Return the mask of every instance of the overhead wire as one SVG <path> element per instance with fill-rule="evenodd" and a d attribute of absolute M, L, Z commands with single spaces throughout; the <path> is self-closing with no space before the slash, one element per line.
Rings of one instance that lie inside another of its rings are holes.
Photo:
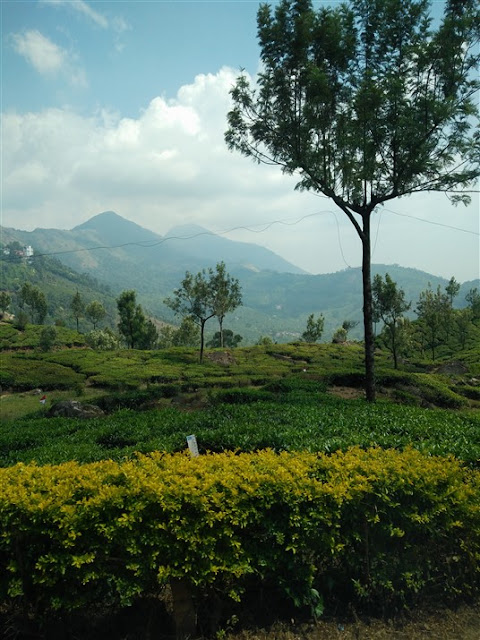
<path fill-rule="evenodd" d="M 279 219 L 247 226 L 243 225 L 236 226 L 223 231 L 214 232 L 206 230 L 187 236 L 165 236 L 156 241 L 149 241 L 129 242 L 113 245 L 102 245 L 73 249 L 69 249 L 33 254 L 30 259 L 102 250 L 108 250 L 117 249 L 129 246 L 137 246 L 148 249 L 161 245 L 170 240 L 191 240 L 205 235 L 210 236 L 223 236 L 236 231 L 246 231 L 250 233 L 264 233 L 274 225 L 295 226 L 307 219 L 329 213 L 333 215 L 336 223 L 338 244 L 341 256 L 347 267 L 351 268 L 346 259 L 342 246 L 339 222 L 335 211 L 328 209 L 320 211 L 316 211 L 292 220 Z M 379 217 L 372 255 L 375 251 L 378 239 L 382 212 L 387 211 L 395 215 L 412 219 L 429 224 L 473 235 L 480 236 L 478 232 L 418 217 L 410 214 L 405 214 L 385 207 L 379 211 Z M 2 255 L 0 259 L 6 259 Z"/>

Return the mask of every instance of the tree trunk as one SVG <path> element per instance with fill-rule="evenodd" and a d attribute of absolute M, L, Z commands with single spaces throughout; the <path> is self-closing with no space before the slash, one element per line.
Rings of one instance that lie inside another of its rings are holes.
<path fill-rule="evenodd" d="M 201 319 L 200 326 L 201 333 L 200 338 L 200 354 L 199 359 L 201 363 L 203 361 L 204 341 L 204 329 L 206 321 L 207 320 Z"/>
<path fill-rule="evenodd" d="M 223 348 L 224 346 L 223 326 L 223 318 L 219 318 L 220 339 L 220 347 Z"/>
<path fill-rule="evenodd" d="M 173 608 L 176 636 L 176 640 L 188 640 L 196 637 L 196 612 L 193 600 L 191 587 L 189 583 L 186 579 L 172 579 L 170 583 L 171 587 L 173 602 Z"/>
<path fill-rule="evenodd" d="M 394 363 L 394 369 L 398 369 L 398 365 L 397 346 L 396 342 L 397 332 L 397 328 L 396 321 L 394 320 L 391 325 L 390 329 L 391 333 L 391 344 L 392 352 Z"/>
<path fill-rule="evenodd" d="M 373 324 L 372 301 L 371 272 L 370 217 L 370 212 L 366 212 L 363 216 L 362 259 L 363 301 L 364 333 L 365 363 L 365 390 L 367 402 L 375 402 L 376 396 L 375 381 L 374 358 L 374 341 Z"/>

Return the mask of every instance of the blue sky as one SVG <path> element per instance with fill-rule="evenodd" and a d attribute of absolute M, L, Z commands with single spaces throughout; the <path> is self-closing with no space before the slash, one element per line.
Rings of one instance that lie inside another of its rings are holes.
<path fill-rule="evenodd" d="M 1 86 L 2 133 L 2 225 L 17 228 L 70 228 L 107 209 L 162 234 L 175 225 L 194 223 L 221 234 L 233 228 L 248 227 L 227 233 L 230 238 L 262 244 L 312 273 L 326 273 L 361 264 L 360 244 L 350 223 L 328 200 L 292 191 L 296 180 L 283 176 L 277 168 L 254 165 L 251 161 L 227 150 L 223 140 L 229 101 L 228 93 L 241 66 L 253 77 L 258 69 L 259 51 L 256 40 L 256 14 L 259 3 L 246 1 L 191 2 L 50 0 L 1 0 L 2 35 Z M 477 195 L 469 207 L 452 207 L 445 195 L 425 194 L 393 202 L 374 215 L 374 262 L 414 267 L 463 281 L 479 277 L 479 201 Z M 443 3 L 435 2 L 437 12 Z"/>

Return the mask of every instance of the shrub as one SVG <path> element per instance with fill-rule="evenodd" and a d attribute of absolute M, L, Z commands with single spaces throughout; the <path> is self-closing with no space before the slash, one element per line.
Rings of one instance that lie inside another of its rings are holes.
<path fill-rule="evenodd" d="M 119 339 L 111 329 L 106 328 L 101 330 L 99 329 L 93 330 L 86 334 L 85 338 L 88 346 L 95 350 L 102 351 L 110 351 L 119 349 L 120 343 Z"/>
<path fill-rule="evenodd" d="M 129 604 L 138 595 L 157 592 L 166 583 L 180 578 L 198 596 L 212 586 L 240 600 L 246 580 L 261 584 L 274 584 L 299 606 L 313 603 L 313 586 L 329 604 L 349 598 L 354 607 L 369 603 L 379 607 L 404 606 L 420 596 L 451 597 L 476 595 L 480 585 L 480 473 L 466 470 L 454 459 L 427 456 L 411 449 L 403 451 L 355 448 L 329 456 L 301 453 L 275 455 L 271 450 L 250 454 L 223 454 L 200 456 L 154 454 L 123 463 L 109 461 L 81 466 L 74 462 L 58 466 L 19 465 L 0 471 L 0 596 L 3 603 L 18 603 L 38 611 L 73 609 L 93 604 Z"/>
<path fill-rule="evenodd" d="M 29 319 L 28 315 L 27 313 L 23 311 L 19 311 L 15 316 L 14 325 L 19 331 L 23 331 L 26 329 Z"/>
<path fill-rule="evenodd" d="M 39 339 L 39 346 L 41 350 L 47 352 L 52 349 L 56 342 L 57 336 L 57 332 L 54 326 L 45 326 L 41 331 Z"/>

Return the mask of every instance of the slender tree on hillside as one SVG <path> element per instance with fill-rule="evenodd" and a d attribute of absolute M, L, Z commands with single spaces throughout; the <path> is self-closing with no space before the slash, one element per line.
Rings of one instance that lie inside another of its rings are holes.
<path fill-rule="evenodd" d="M 203 270 L 194 275 L 187 271 L 181 283 L 180 287 L 174 290 L 172 297 L 169 297 L 164 300 L 165 304 L 169 307 L 177 314 L 183 317 L 191 317 L 200 329 L 200 363 L 203 359 L 204 343 L 204 335 L 205 325 L 208 320 L 216 315 L 216 304 L 215 292 L 212 287 L 206 271 Z"/>
<path fill-rule="evenodd" d="M 32 323 L 42 324 L 47 314 L 47 303 L 45 295 L 39 288 L 25 281 L 22 286 L 18 295 L 20 307 L 23 309 L 25 305 L 30 308 L 30 315 Z"/>
<path fill-rule="evenodd" d="M 469 308 L 471 309 L 472 313 L 474 319 L 480 319 L 480 293 L 476 287 L 469 290 L 465 297 L 467 303 Z"/>
<path fill-rule="evenodd" d="M 124 338 L 127 344 L 128 348 L 140 348 L 146 320 L 141 306 L 136 303 L 136 294 L 134 290 L 127 290 L 122 292 L 117 301 L 117 305 L 119 316 L 118 328 L 119 332 Z"/>
<path fill-rule="evenodd" d="M 103 305 L 97 300 L 94 300 L 86 306 L 85 311 L 86 318 L 93 324 L 93 330 L 96 330 L 97 324 L 103 320 L 106 315 L 106 311 Z"/>
<path fill-rule="evenodd" d="M 215 294 L 215 302 L 214 300 L 215 314 L 219 323 L 220 343 L 219 347 L 224 347 L 223 330 L 223 322 L 226 314 L 233 311 L 242 304 L 242 297 L 241 288 L 238 279 L 234 278 L 226 272 L 225 263 L 222 261 L 216 265 L 216 271 L 209 270 L 210 276 L 210 284 Z"/>
<path fill-rule="evenodd" d="M 71 301 L 70 306 L 73 315 L 76 321 L 76 326 L 77 332 L 79 329 L 79 322 L 80 318 L 84 316 L 85 310 L 85 304 L 83 299 L 77 290 Z"/>
<path fill-rule="evenodd" d="M 453 316 L 450 301 L 448 294 L 442 292 L 439 285 L 434 293 L 429 284 L 429 288 L 421 292 L 416 307 L 415 311 L 418 317 L 419 325 L 424 344 L 431 350 L 432 360 L 436 360 L 437 348 L 445 342 L 447 335 L 447 327 L 452 321 Z"/>
<path fill-rule="evenodd" d="M 9 307 L 11 303 L 11 297 L 8 292 L 4 291 L 0 291 L 0 311 L 3 315 Z"/>
<path fill-rule="evenodd" d="M 397 285 L 387 273 L 384 281 L 379 274 L 376 274 L 373 281 L 373 306 L 374 320 L 377 321 L 381 319 L 384 323 L 386 329 L 388 344 L 394 360 L 394 368 L 398 369 L 398 348 L 399 322 L 406 311 L 410 309 L 411 303 L 407 303 L 405 299 L 405 294 L 403 290 L 397 288 Z"/>
<path fill-rule="evenodd" d="M 460 284 L 456 281 L 455 277 L 452 276 L 448 284 L 445 288 L 446 292 L 449 297 L 451 306 L 453 307 L 453 301 L 454 299 L 458 294 L 460 290 Z"/>
<path fill-rule="evenodd" d="M 323 314 L 320 314 L 316 321 L 314 317 L 314 314 L 310 314 L 307 319 L 306 330 L 302 333 L 301 340 L 308 343 L 315 343 L 321 339 L 323 333 L 325 320 Z"/>
<path fill-rule="evenodd" d="M 469 189 L 480 173 L 478 88 L 479 82 L 476 70 L 480 55 L 477 48 L 480 30 L 479 6 L 475 0 L 446 0 L 443 17 L 438 25 L 430 21 L 428 0 L 352 0 L 347 4 L 322 5 L 315 11 L 310 0 L 283 0 L 276 5 L 261 4 L 257 16 L 259 41 L 263 67 L 253 88 L 245 74 L 241 74 L 231 92 L 233 107 L 228 115 L 229 128 L 225 135 L 227 145 L 258 162 L 277 165 L 286 173 L 298 175 L 297 187 L 327 196 L 344 212 L 356 230 L 362 246 L 363 302 L 367 400 L 375 400 L 371 272 L 371 218 L 376 208 L 392 199 L 419 192 L 436 191 L 448 193 L 453 202 L 467 201 Z"/>

